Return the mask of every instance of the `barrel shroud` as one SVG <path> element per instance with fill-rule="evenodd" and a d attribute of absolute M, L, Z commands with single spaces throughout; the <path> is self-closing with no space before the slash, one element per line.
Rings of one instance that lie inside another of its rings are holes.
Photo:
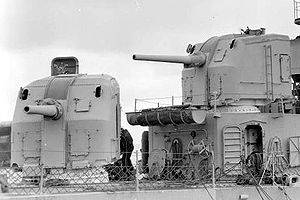
<path fill-rule="evenodd" d="M 57 105 L 37 105 L 33 106 L 29 105 L 24 107 L 24 112 L 27 114 L 36 114 L 43 115 L 43 116 L 51 118 L 55 120 L 60 118 L 62 114 L 62 112 L 61 108 Z"/>
<path fill-rule="evenodd" d="M 202 66 L 206 61 L 206 56 L 204 53 L 200 52 L 198 52 L 197 55 L 180 56 L 168 55 L 144 55 L 134 54 L 133 57 L 134 60 L 149 61 L 161 62 L 176 63 L 180 63 L 184 64 L 185 67 L 189 67 Z"/>

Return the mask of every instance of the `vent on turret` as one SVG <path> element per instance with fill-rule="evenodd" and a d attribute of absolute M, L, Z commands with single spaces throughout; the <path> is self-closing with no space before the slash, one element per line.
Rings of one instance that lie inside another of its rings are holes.
<path fill-rule="evenodd" d="M 54 76 L 62 74 L 78 74 L 79 72 L 79 66 L 78 59 L 75 57 L 57 57 L 53 59 L 51 63 L 51 76 Z"/>

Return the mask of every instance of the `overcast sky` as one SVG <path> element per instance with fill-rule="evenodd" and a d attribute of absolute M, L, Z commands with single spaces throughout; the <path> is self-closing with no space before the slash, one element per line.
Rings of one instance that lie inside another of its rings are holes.
<path fill-rule="evenodd" d="M 50 63 L 53 57 L 60 56 L 77 56 L 80 64 L 79 69 L 81 73 L 97 74 L 104 73 L 114 76 L 118 81 L 121 88 L 122 118 L 122 126 L 130 130 L 137 139 L 143 129 L 136 127 L 130 127 L 126 121 L 124 113 L 133 111 L 135 98 L 181 96 L 181 65 L 156 63 L 136 62 L 131 59 L 133 53 L 185 55 L 185 50 L 188 44 L 203 42 L 213 36 L 231 33 L 239 33 L 241 28 L 256 28 L 265 27 L 267 33 L 276 33 L 285 34 L 293 38 L 300 34 L 300 28 L 293 24 L 293 0 L 229 0 L 225 1 L 213 0 L 75 0 L 0 0 L 0 55 L 1 67 L 0 90 L 1 94 L 0 105 L 0 121 L 8 121 L 12 120 L 17 93 L 20 86 L 25 86 L 34 80 L 45 77 L 50 75 Z"/>

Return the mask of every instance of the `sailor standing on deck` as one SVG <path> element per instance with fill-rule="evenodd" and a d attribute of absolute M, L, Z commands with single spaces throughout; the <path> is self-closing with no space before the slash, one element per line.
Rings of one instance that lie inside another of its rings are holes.
<path fill-rule="evenodd" d="M 132 165 L 131 160 L 130 158 L 134 148 L 133 144 L 133 140 L 128 130 L 121 128 L 120 143 L 120 148 L 122 156 L 122 165 L 125 166 L 131 167 Z"/>

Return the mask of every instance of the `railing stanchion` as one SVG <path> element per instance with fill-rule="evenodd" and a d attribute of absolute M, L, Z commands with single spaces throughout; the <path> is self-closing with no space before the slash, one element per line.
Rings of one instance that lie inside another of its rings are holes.
<path fill-rule="evenodd" d="M 211 150 L 212 158 L 212 185 L 214 189 L 215 187 L 215 167 L 214 156 L 214 152 L 215 151 Z"/>
<path fill-rule="evenodd" d="M 172 96 L 172 106 L 174 106 L 174 96 Z"/>
<path fill-rule="evenodd" d="M 136 150 L 136 191 L 139 191 L 139 167 L 138 154 L 138 150 Z"/>
<path fill-rule="evenodd" d="M 39 190 L 40 190 L 39 193 L 42 194 L 43 194 L 43 185 L 44 179 L 43 174 L 44 168 L 42 163 L 40 166 L 40 177 Z"/>

